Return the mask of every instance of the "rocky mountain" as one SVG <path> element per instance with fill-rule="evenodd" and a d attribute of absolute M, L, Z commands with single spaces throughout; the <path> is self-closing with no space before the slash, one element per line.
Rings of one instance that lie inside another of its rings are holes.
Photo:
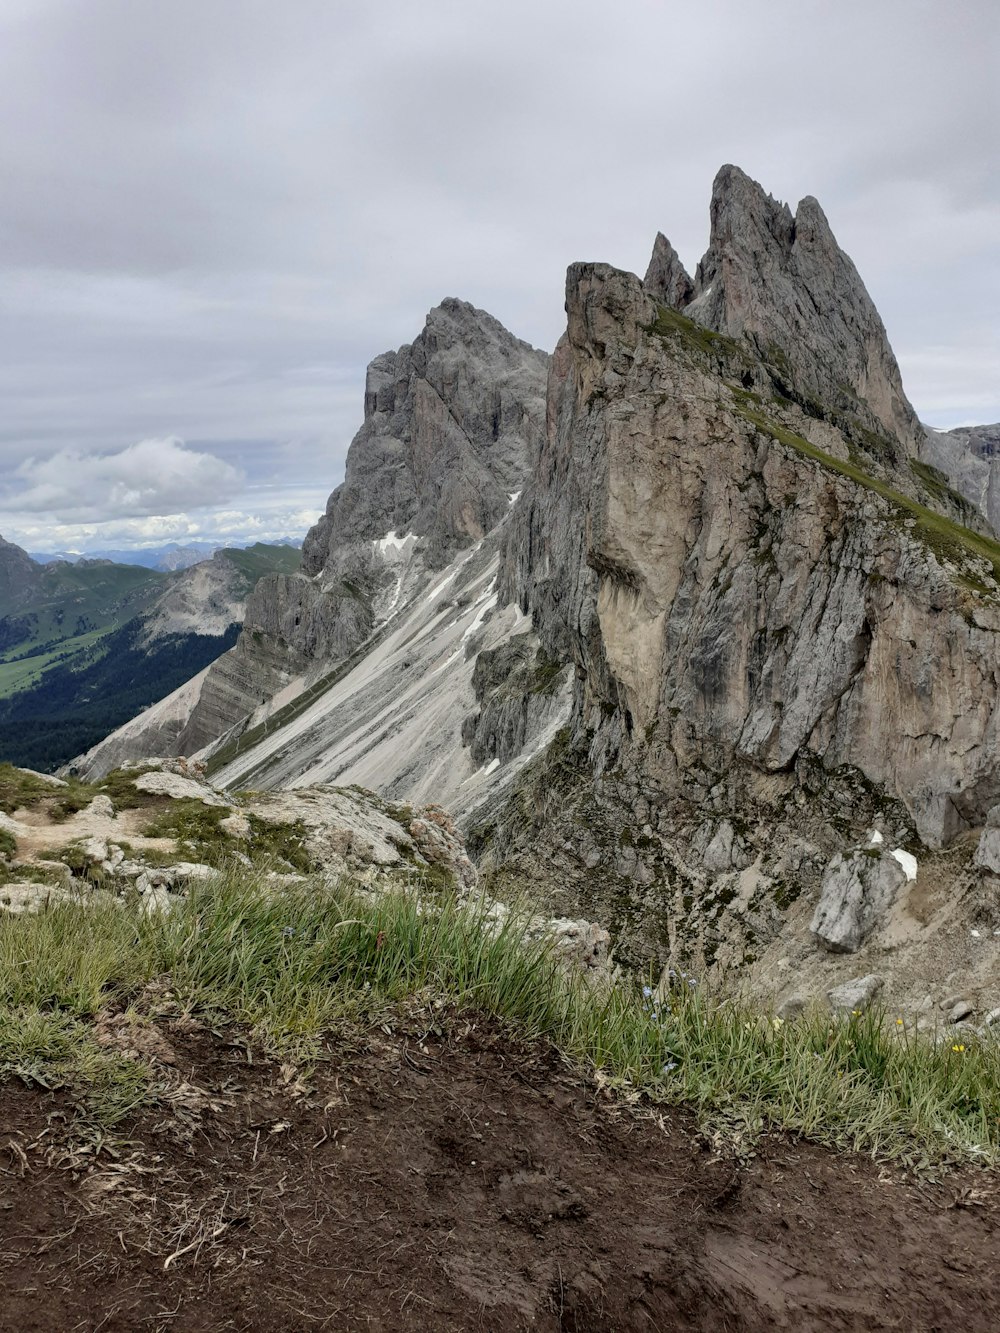
<path fill-rule="evenodd" d="M 987 518 L 994 532 L 1000 533 L 1000 423 L 991 425 L 957 428 L 947 431 L 938 431 L 927 427 L 920 446 L 920 457 L 928 467 L 936 469 L 942 481 L 950 485 Z"/>
<path fill-rule="evenodd" d="M 113 726 L 167 694 L 234 644 L 249 593 L 262 573 L 298 566 L 299 552 L 291 548 L 261 546 L 217 553 L 212 559 L 170 575 L 102 560 L 40 565 L 19 548 L 4 542 L 0 552 L 0 757 L 46 768 L 62 762 Z"/>
<path fill-rule="evenodd" d="M 512 336 L 491 316 L 457 300 L 447 300 L 432 311 L 415 342 L 376 358 L 367 369 L 364 422 L 349 449 L 345 482 L 331 495 L 325 515 L 305 539 L 302 573 L 263 580 L 248 601 L 244 629 L 236 646 L 183 695 L 132 723 L 81 761 L 81 770 L 96 775 L 147 753 L 193 753 L 225 736 L 267 726 L 271 712 L 286 706 L 297 709 L 325 690 L 332 667 L 338 676 L 353 653 L 422 604 L 419 595 L 436 583 L 454 593 L 467 585 L 482 601 L 482 570 L 476 557 L 513 505 L 543 438 L 547 356 Z M 475 611 L 453 625 L 459 642 Z M 308 753 L 325 754 L 325 736 Z M 415 680 L 415 658 L 403 652 Z M 441 597 L 440 590 L 423 608 L 428 611 Z M 423 621 L 412 632 L 423 635 Z"/>
<path fill-rule="evenodd" d="M 995 993 L 1000 929 L 990 831 L 974 865 L 975 841 L 999 799 L 1000 548 L 975 504 L 926 459 L 926 442 L 873 302 L 813 198 L 792 212 L 732 166 L 713 185 L 709 247 L 691 278 L 661 233 L 644 279 L 601 263 L 572 264 L 566 278 L 567 332 L 547 361 L 472 308 L 445 302 L 413 345 L 373 362 L 345 482 L 305 542 L 303 574 L 258 585 L 239 645 L 204 676 L 90 753 L 82 766 L 92 774 L 154 749 L 201 750 L 217 784 L 234 789 L 362 782 L 398 800 L 435 799 L 455 810 L 493 892 L 530 891 L 551 911 L 583 913 L 611 927 L 623 961 L 680 960 L 792 1002 L 863 972 L 870 991 L 889 973 L 893 1000 L 923 1007 L 951 983 Z"/>

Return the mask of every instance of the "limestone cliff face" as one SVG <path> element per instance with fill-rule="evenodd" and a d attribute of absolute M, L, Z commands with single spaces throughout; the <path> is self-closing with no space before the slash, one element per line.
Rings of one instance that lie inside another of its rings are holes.
<path fill-rule="evenodd" d="M 241 640 L 210 672 L 188 726 L 177 739 L 178 754 L 198 750 L 251 719 L 255 710 L 296 679 L 314 679 L 355 652 L 382 620 L 406 603 L 431 573 L 480 539 L 505 517 L 541 445 L 547 356 L 511 335 L 495 318 L 469 304 L 449 298 L 429 313 L 423 330 L 413 343 L 375 358 L 367 372 L 363 423 L 348 451 L 345 482 L 332 493 L 324 516 L 304 539 L 302 575 L 262 579 L 249 600 Z"/>
<path fill-rule="evenodd" d="M 575 663 L 578 680 L 576 724 L 598 768 L 627 760 L 662 792 L 678 788 L 698 770 L 718 776 L 743 761 L 760 774 L 789 772 L 806 755 L 832 770 L 848 765 L 904 803 L 924 840 L 940 844 L 983 817 L 1000 796 L 1000 592 L 994 567 L 1000 548 L 918 504 L 903 492 L 914 474 L 902 473 L 898 490 L 864 472 L 836 424 L 770 393 L 772 367 L 759 358 L 758 337 L 720 337 L 657 305 L 636 277 L 601 265 L 573 265 L 567 279 L 568 330 L 555 355 L 549 380 L 547 441 L 504 548 L 499 587 L 529 613 L 547 651 Z M 791 386 L 798 395 L 813 380 L 808 361 Z M 873 390 L 878 411 L 884 406 L 882 381 Z"/>
<path fill-rule="evenodd" d="M 881 320 L 852 261 L 837 244 L 823 210 L 813 197 L 805 197 L 793 214 L 735 166 L 723 166 L 716 178 L 711 196 L 711 243 L 695 274 L 693 298 L 684 313 L 709 329 L 750 341 L 762 358 L 789 372 L 799 391 L 826 409 L 859 414 L 864 424 L 915 457 L 923 431 L 904 393 L 900 373 Z"/>

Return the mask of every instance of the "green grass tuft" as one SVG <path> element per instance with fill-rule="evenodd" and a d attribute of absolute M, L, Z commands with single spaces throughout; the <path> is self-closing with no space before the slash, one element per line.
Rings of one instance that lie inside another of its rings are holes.
<path fill-rule="evenodd" d="M 211 885 L 193 887 L 168 916 L 146 917 L 126 905 L 58 905 L 34 916 L 0 918 L 0 1069 L 87 1090 L 90 1113 L 113 1121 L 153 1092 L 142 1067 L 128 1066 L 95 1045 L 88 1020 L 108 1003 L 128 1004 L 150 980 L 169 974 L 174 992 L 186 1006 L 246 1024 L 272 1050 L 302 1063 L 321 1058 L 324 1034 L 345 1024 L 376 1021 L 390 1008 L 418 994 L 499 1019 L 525 1038 L 547 1038 L 571 1060 L 598 1071 L 604 1079 L 661 1103 L 690 1106 L 705 1120 L 743 1132 L 775 1127 L 836 1146 L 909 1161 L 1000 1161 L 1000 1042 L 967 1036 L 963 1050 L 935 1043 L 872 1012 L 841 1022 L 821 1013 L 784 1025 L 743 1004 L 723 1003 L 686 986 L 665 996 L 658 1006 L 630 982 L 599 990 L 563 970 L 545 942 L 529 940 L 516 913 L 498 927 L 446 896 L 433 904 L 412 894 L 387 892 L 375 899 L 313 883 L 280 893 L 230 873 Z"/>
<path fill-rule="evenodd" d="M 748 353 L 736 340 L 706 328 L 671 307 L 659 306 L 656 318 L 646 331 L 659 337 L 672 339 L 700 356 L 736 358 L 742 361 L 748 360 Z"/>

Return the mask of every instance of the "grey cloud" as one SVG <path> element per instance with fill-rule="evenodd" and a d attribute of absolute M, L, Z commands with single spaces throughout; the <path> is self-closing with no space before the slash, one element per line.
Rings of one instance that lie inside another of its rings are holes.
<path fill-rule="evenodd" d="M 364 365 L 374 354 L 414 337 L 428 308 L 448 294 L 476 302 L 537 345 L 552 346 L 561 331 L 564 266 L 583 257 L 643 271 L 655 231 L 663 228 L 691 266 L 707 242 L 710 181 L 722 161 L 736 161 L 782 199 L 816 194 L 881 309 L 918 410 L 935 423 L 1000 417 L 995 359 L 1000 288 L 1000 179 L 995 169 L 1000 11 L 993 0 L 946 7 L 930 0 L 842 0 L 837 5 L 785 0 L 639 0 L 614 10 L 597 0 L 386 1 L 380 6 L 229 0 L 137 4 L 132 0 L 12 0 L 0 12 L 0 389 L 5 405 L 0 442 L 9 471 L 30 455 L 120 451 L 144 438 L 177 435 L 269 485 L 289 469 L 319 505 L 341 476 L 345 449 L 359 421 Z"/>
<path fill-rule="evenodd" d="M 8 488 L 8 505 L 24 513 L 47 512 L 63 523 L 95 515 L 118 518 L 173 514 L 192 508 L 227 502 L 241 491 L 244 479 L 240 469 L 213 455 L 188 449 L 179 439 L 146 439 L 113 454 L 84 454 L 69 449 L 43 459 L 29 458 L 18 467 L 16 475 L 21 487 Z"/>

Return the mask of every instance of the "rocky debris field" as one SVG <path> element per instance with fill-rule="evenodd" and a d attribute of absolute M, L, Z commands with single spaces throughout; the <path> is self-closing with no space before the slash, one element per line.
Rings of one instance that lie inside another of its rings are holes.
<path fill-rule="evenodd" d="M 664 1329 L 751 1330 L 995 1329 L 1000 1286 L 995 1263 L 1000 1204 L 995 1178 L 980 1173 L 921 1181 L 856 1158 L 773 1136 L 741 1155 L 680 1111 L 653 1114 L 625 1103 L 564 1067 L 549 1047 L 519 1044 L 481 1018 L 416 1007 L 362 1037 L 333 1043 L 309 1080 L 253 1050 L 235 1029 L 210 1031 L 154 986 L 142 1017 L 107 1011 L 96 1020 L 105 1040 L 152 1061 L 164 1086 L 161 1103 L 105 1136 L 90 1132 L 64 1096 L 16 1081 L 0 1085 L 0 1329 L 28 1333 L 68 1330 L 281 1333 L 291 1330 L 544 1330 L 601 1333 Z"/>
<path fill-rule="evenodd" d="M 449 813 L 435 805 L 417 807 L 389 802 L 362 788 L 313 787 L 271 792 L 220 793 L 206 781 L 203 766 L 181 759 L 160 759 L 115 771 L 96 786 L 0 765 L 0 911 L 18 913 L 44 910 L 48 903 L 140 900 L 144 912 L 167 912 L 194 882 L 207 880 L 223 871 L 264 869 L 276 888 L 309 880 L 320 885 L 349 879 L 356 888 L 374 893 L 402 888 L 425 894 L 453 893 L 484 905 L 500 927 L 509 909 L 502 903 L 482 900 L 475 869 Z M 530 922 L 529 936 L 550 935 L 564 958 L 588 971 L 607 972 L 611 968 L 609 932 L 589 921 L 540 915 Z"/>

